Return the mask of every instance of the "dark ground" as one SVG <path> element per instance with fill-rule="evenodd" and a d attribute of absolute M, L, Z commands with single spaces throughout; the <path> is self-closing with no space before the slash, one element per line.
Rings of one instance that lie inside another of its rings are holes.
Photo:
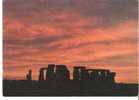
<path fill-rule="evenodd" d="M 138 85 L 136 84 L 108 84 L 100 83 L 102 84 L 95 83 L 91 81 L 72 81 L 74 80 L 66 81 L 33 81 L 19 80 L 21 81 L 13 80 L 3 80 L 3 95 L 6 96 L 137 96 L 138 94 Z"/>

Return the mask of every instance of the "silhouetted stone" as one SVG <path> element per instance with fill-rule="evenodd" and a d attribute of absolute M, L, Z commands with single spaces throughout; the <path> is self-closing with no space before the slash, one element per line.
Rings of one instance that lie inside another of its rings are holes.
<path fill-rule="evenodd" d="M 40 69 L 39 80 L 52 80 L 50 81 L 55 80 L 62 80 L 60 81 L 65 80 L 69 80 L 70 78 L 70 74 L 66 66 L 64 65 L 60 65 L 50 64 L 49 63 L 48 68 L 42 68 Z"/>
<path fill-rule="evenodd" d="M 48 64 L 47 73 L 47 80 L 54 80 L 55 78 L 55 74 L 54 67 L 55 69 L 55 64 Z"/>
<path fill-rule="evenodd" d="M 55 71 L 56 76 L 56 80 L 69 80 L 70 78 L 70 74 L 66 66 L 64 65 L 56 65 L 56 73 Z"/>
<path fill-rule="evenodd" d="M 112 84 L 115 83 L 115 79 L 116 73 L 115 72 L 111 72 L 109 75 L 110 84 L 111 82 Z"/>
<path fill-rule="evenodd" d="M 88 78 L 87 72 L 85 67 L 83 66 L 76 66 L 74 67 L 73 76 L 73 80 L 87 80 Z"/>
<path fill-rule="evenodd" d="M 47 68 L 41 68 L 39 72 L 39 80 L 46 80 L 47 78 Z"/>
<path fill-rule="evenodd" d="M 88 74 L 89 80 L 91 80 L 95 82 L 96 83 L 110 84 L 115 83 L 115 80 L 114 79 L 116 74 L 113 72 L 108 71 L 110 70 L 98 69 L 89 69 L 87 70 Z"/>
<path fill-rule="evenodd" d="M 29 71 L 26 76 L 27 81 L 28 80 L 32 80 L 32 70 L 29 70 Z"/>
<path fill-rule="evenodd" d="M 115 77 L 116 73 L 114 72 L 110 72 L 109 70 L 101 69 L 86 69 L 86 68 L 82 66 L 78 66 L 74 67 L 73 76 L 73 80 L 70 80 L 70 76 L 69 71 L 65 65 L 60 65 L 50 64 L 49 63 L 48 68 L 41 68 L 39 72 L 39 81 L 32 80 L 32 72 L 30 69 L 26 76 L 26 79 L 28 80 L 3 80 L 3 95 L 6 96 L 137 96 L 138 94 L 138 84 L 119 84 L 115 83 Z"/>

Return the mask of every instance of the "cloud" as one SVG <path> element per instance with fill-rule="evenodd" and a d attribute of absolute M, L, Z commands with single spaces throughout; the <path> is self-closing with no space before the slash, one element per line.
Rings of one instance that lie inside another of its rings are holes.
<path fill-rule="evenodd" d="M 58 19 L 57 21 L 55 20 L 56 16 L 53 15 L 60 15 L 64 12 L 68 12 L 71 13 L 75 12 L 75 13 L 80 15 L 84 18 L 92 18 L 93 16 L 97 16 L 103 22 L 100 22 L 98 26 L 103 25 L 101 26 L 106 26 L 106 25 L 110 26 L 125 20 L 128 19 L 132 19 L 137 20 L 137 0 L 121 0 L 123 1 L 117 0 L 87 0 L 85 1 L 81 0 L 75 1 L 77 0 L 59 0 L 59 2 L 56 2 L 56 0 L 44 0 L 46 1 L 38 0 L 6 0 L 4 3 L 4 16 L 8 15 L 14 18 L 24 21 L 26 20 L 31 22 L 31 23 L 35 21 L 36 22 L 45 22 L 53 20 L 57 23 Z M 30 20 L 35 19 L 32 21 Z M 40 17 L 43 16 L 45 17 Z M 67 15 L 66 17 L 68 17 Z M 63 20 L 65 20 L 64 18 Z M 66 21 L 68 21 L 67 19 Z"/>

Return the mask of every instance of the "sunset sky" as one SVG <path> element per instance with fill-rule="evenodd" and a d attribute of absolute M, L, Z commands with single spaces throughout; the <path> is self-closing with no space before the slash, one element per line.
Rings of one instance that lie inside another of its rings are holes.
<path fill-rule="evenodd" d="M 33 70 L 33 79 L 38 79 L 38 74 L 39 68 L 43 67 L 47 67 L 48 63 L 62 64 L 66 64 L 68 68 L 72 74 L 72 69 L 74 65 L 84 65 L 89 67 L 87 68 L 101 68 L 108 69 L 112 71 L 116 72 L 116 82 L 137 83 L 137 0 L 3 0 L 3 43 L 4 51 L 3 49 L 4 57 L 3 66 L 5 79 L 23 79 L 28 70 L 31 69 Z"/>

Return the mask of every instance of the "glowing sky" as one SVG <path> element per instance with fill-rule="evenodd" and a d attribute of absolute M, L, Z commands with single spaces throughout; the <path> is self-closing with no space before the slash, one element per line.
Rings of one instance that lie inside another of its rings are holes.
<path fill-rule="evenodd" d="M 133 83 L 137 82 L 137 0 L 3 0 L 3 28 L 4 58 L 4 78 L 11 79 L 20 79 L 24 78 L 26 73 L 29 69 L 33 69 L 33 79 L 37 79 L 39 68 L 43 67 L 47 67 L 47 63 L 65 64 L 69 67 L 67 68 L 72 71 L 73 65 L 85 65 L 91 68 L 100 68 L 109 69 L 117 73 L 116 78 L 116 82 L 122 82 Z"/>

